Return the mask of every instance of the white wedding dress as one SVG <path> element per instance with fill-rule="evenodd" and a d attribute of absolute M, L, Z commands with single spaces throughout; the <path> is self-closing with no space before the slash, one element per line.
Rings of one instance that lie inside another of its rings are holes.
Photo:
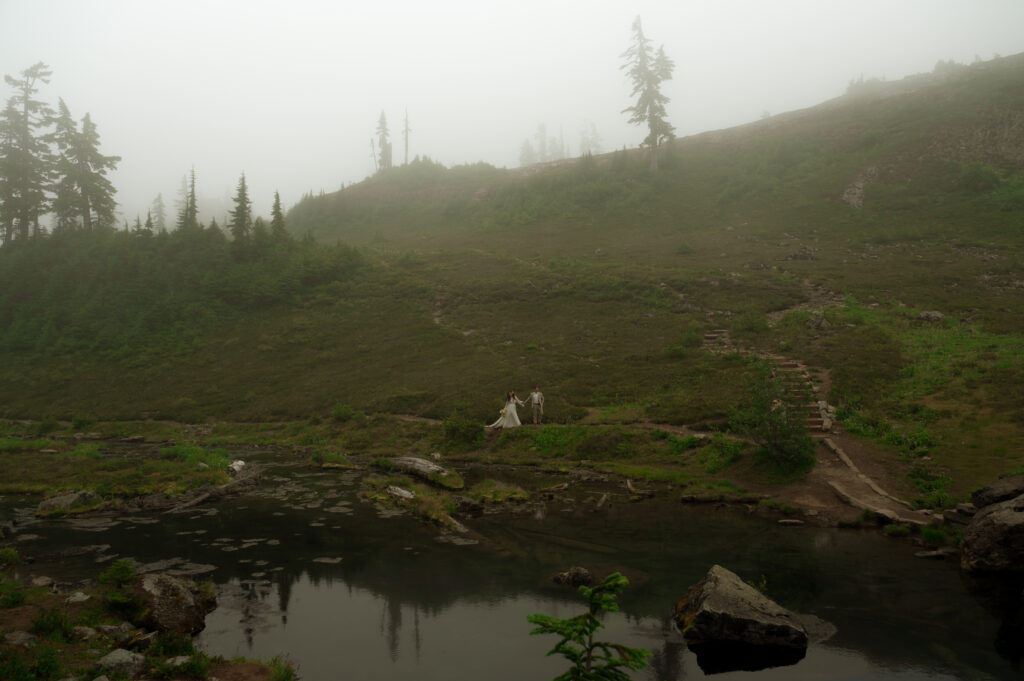
<path fill-rule="evenodd" d="M 524 402 L 515 397 L 509 400 L 501 411 L 498 419 L 493 423 L 486 426 L 489 428 L 500 428 L 504 429 L 513 428 L 520 426 L 521 422 L 517 414 L 516 405 L 524 406 Z"/>

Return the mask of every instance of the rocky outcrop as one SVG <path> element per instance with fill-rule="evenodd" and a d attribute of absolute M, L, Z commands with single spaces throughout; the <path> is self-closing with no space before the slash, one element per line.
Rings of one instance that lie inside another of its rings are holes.
<path fill-rule="evenodd" d="M 971 498 L 972 502 L 976 508 L 980 509 L 993 504 L 1016 498 L 1024 493 L 1024 474 L 1000 479 L 972 493 Z"/>
<path fill-rule="evenodd" d="M 675 620 L 690 648 L 697 656 L 698 664 L 706 674 L 737 670 L 755 670 L 794 663 L 803 658 L 808 642 L 807 631 L 796 615 L 774 602 L 725 568 L 715 565 L 708 572 L 705 578 L 692 587 L 676 606 Z"/>
<path fill-rule="evenodd" d="M 147 574 L 138 578 L 132 586 L 133 595 L 141 602 L 142 608 L 135 624 L 154 631 L 194 634 L 202 631 L 205 625 L 205 616 L 216 607 L 216 599 L 212 592 L 201 587 L 190 579 L 163 574 Z"/>
<path fill-rule="evenodd" d="M 36 515 L 50 515 L 56 513 L 65 513 L 76 508 L 94 506 L 102 503 L 102 498 L 97 494 L 90 491 L 84 490 L 80 491 L 71 492 L 48 498 L 40 502 L 36 510 Z"/>
<path fill-rule="evenodd" d="M 968 526 L 961 543 L 961 565 L 964 570 L 975 572 L 1013 574 L 1024 573 L 1024 493 L 1014 498 L 988 505 L 978 511 Z"/>

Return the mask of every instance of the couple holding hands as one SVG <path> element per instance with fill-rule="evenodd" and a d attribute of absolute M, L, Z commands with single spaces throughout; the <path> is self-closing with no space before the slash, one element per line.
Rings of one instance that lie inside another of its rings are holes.
<path fill-rule="evenodd" d="M 525 406 L 524 402 L 519 399 L 513 391 L 509 391 L 506 396 L 506 402 L 500 413 L 499 418 L 493 423 L 485 427 L 493 429 L 514 428 L 522 425 L 517 413 L 516 405 Z M 544 396 L 536 386 L 527 398 L 532 408 L 533 424 L 540 424 L 543 414 Z"/>

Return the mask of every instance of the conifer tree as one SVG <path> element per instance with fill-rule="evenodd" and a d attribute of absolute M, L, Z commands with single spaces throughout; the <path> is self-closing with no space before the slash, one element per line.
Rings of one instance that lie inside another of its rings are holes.
<path fill-rule="evenodd" d="M 271 232 L 275 240 L 286 241 L 290 240 L 280 200 L 279 192 L 275 191 L 271 215 Z"/>
<path fill-rule="evenodd" d="M 198 229 L 200 226 L 198 220 L 198 212 L 196 194 L 196 182 L 195 167 L 191 168 L 187 189 L 184 194 L 179 211 L 177 223 L 177 228 L 181 230 Z M 183 185 L 183 190 L 186 189 Z"/>
<path fill-rule="evenodd" d="M 392 146 L 389 137 L 389 133 L 386 116 L 383 110 L 382 111 L 378 123 L 377 131 L 379 151 L 379 169 L 384 170 L 392 167 Z"/>
<path fill-rule="evenodd" d="M 164 201 L 162 197 L 162 193 L 158 193 L 152 204 L 151 211 L 153 219 L 153 227 L 161 232 L 165 232 L 167 227 L 166 220 L 166 209 Z"/>
<path fill-rule="evenodd" d="M 50 125 L 53 110 L 42 101 L 34 98 L 38 83 L 48 83 L 52 72 L 45 63 L 39 62 L 22 72 L 20 80 L 5 74 L 5 82 L 15 88 L 15 94 L 10 97 L 0 117 L 0 235 L 5 243 L 40 233 L 39 217 L 48 211 L 47 190 L 50 184 L 53 163 L 48 143 L 37 131 Z"/>
<path fill-rule="evenodd" d="M 79 226 L 87 230 L 97 226 L 113 226 L 116 203 L 114 199 L 115 189 L 106 176 L 108 171 L 115 169 L 120 160 L 119 156 L 106 156 L 99 153 L 99 135 L 88 113 L 83 117 L 81 132 L 77 127 L 65 102 L 61 98 L 53 137 L 58 153 L 56 168 L 57 179 L 54 188 L 53 210 L 56 216 L 58 228 L 64 229 Z"/>
<path fill-rule="evenodd" d="M 626 60 L 621 68 L 626 70 L 633 85 L 632 96 L 637 97 L 636 104 L 623 110 L 623 113 L 630 113 L 629 123 L 648 126 L 648 135 L 642 144 L 651 150 L 651 170 L 657 170 L 657 149 L 662 142 L 674 137 L 674 127 L 667 122 L 665 105 L 671 100 L 660 92 L 661 83 L 671 79 L 674 68 L 674 62 L 666 56 L 662 45 L 655 54 L 650 41 L 644 34 L 640 17 L 638 15 L 633 24 L 633 43 L 621 56 Z"/>
<path fill-rule="evenodd" d="M 239 181 L 234 199 L 235 208 L 230 211 L 229 229 L 235 242 L 242 245 L 251 235 L 253 227 L 252 209 L 244 172 Z"/>

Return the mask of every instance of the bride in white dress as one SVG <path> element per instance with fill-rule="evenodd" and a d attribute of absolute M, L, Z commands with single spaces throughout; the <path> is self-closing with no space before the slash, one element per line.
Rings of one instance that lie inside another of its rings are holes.
<path fill-rule="evenodd" d="M 508 391 L 506 398 L 506 404 L 502 409 L 498 419 L 493 423 L 485 427 L 490 428 L 514 428 L 520 426 L 521 422 L 517 414 L 516 405 L 523 406 L 524 402 L 520 400 L 513 391 Z"/>

